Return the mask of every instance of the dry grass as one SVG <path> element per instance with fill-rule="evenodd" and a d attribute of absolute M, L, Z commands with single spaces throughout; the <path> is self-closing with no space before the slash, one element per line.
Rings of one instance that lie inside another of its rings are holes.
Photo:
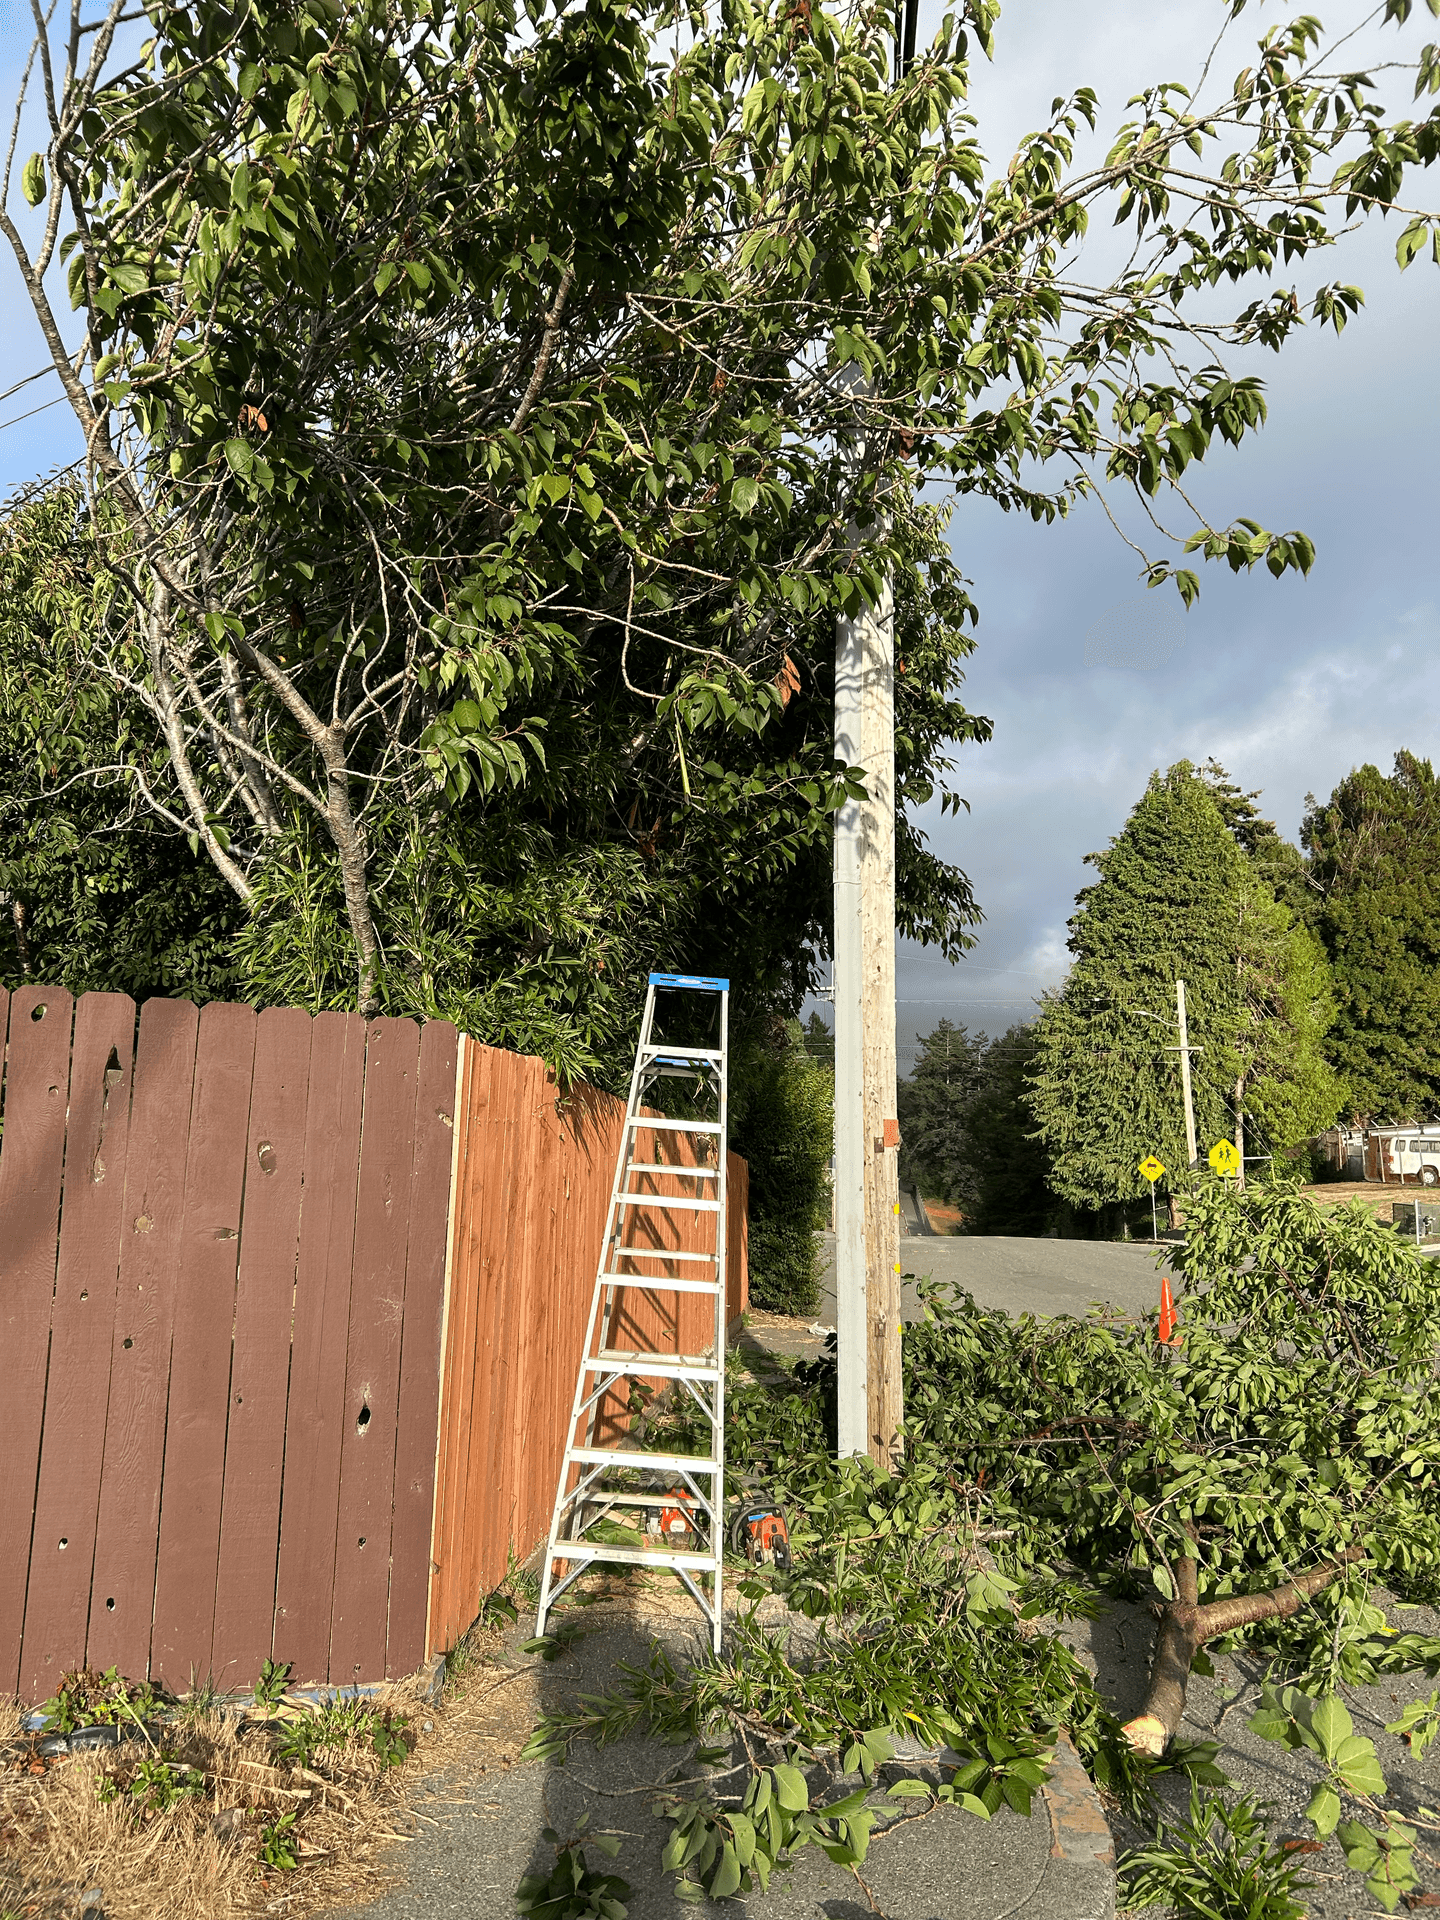
<path fill-rule="evenodd" d="M 82 1892 L 101 1887 L 106 1920 L 228 1920 L 241 1915 L 301 1915 L 365 1904 L 392 1884 L 403 1861 L 403 1842 L 434 1817 L 423 1810 L 445 1792 L 435 1776 L 487 1748 L 495 1766 L 512 1764 L 535 1722 L 534 1675 L 487 1665 L 500 1641 L 495 1635 L 476 1638 L 466 1670 L 436 1706 L 423 1699 L 423 1676 L 367 1699 L 414 1748 L 403 1765 L 385 1765 L 366 1729 L 313 1752 L 307 1766 L 277 1756 L 275 1731 L 259 1723 L 268 1714 L 292 1721 L 315 1713 L 298 1702 L 253 1709 L 245 1722 L 215 1711 L 178 1711 L 155 1733 L 157 1748 L 138 1740 L 96 1752 L 45 1760 L 36 1753 L 37 1736 L 23 1736 L 17 1703 L 0 1700 L 0 1920 L 78 1920 Z M 262 1858 L 266 1838 L 289 1813 L 297 1865 L 288 1868 Z M 150 1788 L 164 1759 L 167 1778 L 201 1787 L 157 1806 Z"/>

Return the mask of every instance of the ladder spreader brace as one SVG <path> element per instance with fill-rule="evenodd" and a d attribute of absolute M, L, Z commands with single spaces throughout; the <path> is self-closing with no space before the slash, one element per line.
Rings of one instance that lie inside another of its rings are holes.
<path fill-rule="evenodd" d="M 620 1147 L 547 1545 L 536 1629 L 543 1636 L 548 1614 L 562 1594 L 593 1565 L 605 1562 L 671 1569 L 695 1599 L 710 1626 L 713 1648 L 721 1650 L 724 1535 L 724 1396 L 726 1305 L 728 979 L 653 972 L 649 980 Z M 654 1453 L 596 1441 L 602 1406 L 618 1386 L 644 1378 L 666 1380 L 703 1414 L 710 1445 L 703 1455 Z M 652 1350 L 611 1344 L 618 1295 L 658 1299 L 698 1293 L 713 1298 L 713 1338 L 702 1354 L 667 1350 Z M 654 1039 L 658 991 L 669 1008 L 677 995 L 718 997 L 718 1045 L 688 1046 Z M 671 1119 L 641 1111 L 647 1092 L 660 1079 L 693 1081 L 702 1108 L 714 1107 L 714 1119 Z M 716 1160 L 688 1167 L 637 1156 L 637 1137 L 642 1133 L 695 1137 L 698 1156 L 707 1137 L 715 1139 Z M 696 1252 L 633 1243 L 635 1232 L 668 1224 L 713 1236 L 713 1252 Z M 688 1197 L 637 1192 L 636 1178 L 658 1175 L 697 1183 Z M 709 1275 L 673 1276 L 676 1262 L 709 1267 Z"/>

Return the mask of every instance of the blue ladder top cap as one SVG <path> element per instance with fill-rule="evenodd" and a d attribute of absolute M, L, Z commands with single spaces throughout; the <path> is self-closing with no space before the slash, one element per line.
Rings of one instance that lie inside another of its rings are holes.
<path fill-rule="evenodd" d="M 649 975 L 649 985 L 654 986 L 688 988 L 715 991 L 728 991 L 730 982 L 725 978 L 653 972 Z"/>

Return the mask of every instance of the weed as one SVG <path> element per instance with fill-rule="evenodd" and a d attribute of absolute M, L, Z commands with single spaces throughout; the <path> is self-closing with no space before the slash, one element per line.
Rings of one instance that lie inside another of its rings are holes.
<path fill-rule="evenodd" d="M 555 1865 L 549 1874 L 526 1875 L 516 1892 L 516 1912 L 530 1920 L 626 1920 L 628 1909 L 623 1898 L 630 1893 L 630 1885 L 619 1876 L 590 1868 L 581 1844 L 582 1837 L 612 1860 L 620 1851 L 621 1839 L 615 1834 L 600 1833 L 584 1836 L 585 1816 L 568 1842 L 562 1842 L 555 1829 L 545 1828 L 540 1838 L 556 1849 Z"/>
<path fill-rule="evenodd" d="M 206 1779 L 203 1772 L 164 1753 L 157 1757 L 148 1757 L 139 1762 L 128 1777 L 113 1772 L 102 1775 L 97 1788 L 98 1796 L 103 1804 L 128 1796 L 134 1816 L 142 1819 L 167 1811 L 188 1796 L 202 1795 L 206 1789 Z"/>
<path fill-rule="evenodd" d="M 286 1871 L 296 1869 L 299 1859 L 299 1837 L 295 1830 L 296 1814 L 292 1811 L 279 1816 L 263 1825 L 260 1830 L 260 1860 L 266 1866 L 275 1870 Z"/>
<path fill-rule="evenodd" d="M 262 1664 L 260 1676 L 255 1683 L 252 1692 L 253 1701 L 260 1706 L 272 1706 L 278 1704 L 285 1694 L 291 1670 L 291 1663 L 278 1663 L 267 1658 Z"/>
<path fill-rule="evenodd" d="M 138 1724 L 174 1703 L 166 1689 L 149 1682 L 132 1683 L 119 1676 L 115 1666 L 98 1673 L 85 1667 L 63 1676 L 55 1696 L 41 1707 L 45 1732 L 67 1734 L 83 1726 L 133 1721 Z"/>
<path fill-rule="evenodd" d="M 1297 1897 L 1307 1884 L 1281 1849 L 1270 1846 L 1263 1810 L 1249 1795 L 1227 1805 L 1218 1795 L 1208 1794 L 1192 1783 L 1187 1820 L 1158 1828 L 1155 1842 L 1127 1853 L 1119 1867 L 1119 1901 L 1134 1909 L 1166 1904 L 1186 1920 L 1301 1920 L 1306 1910 Z"/>
<path fill-rule="evenodd" d="M 546 1634 L 521 1643 L 520 1651 L 531 1653 L 539 1652 L 547 1663 L 556 1661 L 571 1650 L 578 1640 L 584 1637 L 584 1630 L 579 1619 L 562 1619 L 550 1628 Z"/>
<path fill-rule="evenodd" d="M 315 1710 L 297 1716 L 276 1733 L 273 1751 L 277 1760 L 309 1767 L 321 1751 L 343 1748 L 350 1739 L 367 1742 L 385 1767 L 403 1765 L 414 1745 L 405 1716 L 373 1706 L 358 1699 L 334 1699 Z"/>

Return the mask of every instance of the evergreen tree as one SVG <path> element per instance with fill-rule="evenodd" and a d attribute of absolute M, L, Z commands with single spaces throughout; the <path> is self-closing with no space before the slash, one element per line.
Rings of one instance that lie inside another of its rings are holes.
<path fill-rule="evenodd" d="M 959 1206 L 968 1217 L 977 1200 L 977 1184 L 966 1111 L 981 1082 L 986 1042 L 983 1035 L 971 1036 L 965 1027 L 944 1018 L 930 1034 L 920 1039 L 921 1051 L 909 1078 L 898 1082 L 897 1110 L 902 1140 L 901 1181 L 920 1183 L 929 1195 Z"/>
<path fill-rule="evenodd" d="M 1323 805 L 1310 796 L 1302 834 L 1318 899 L 1316 926 L 1332 966 L 1339 1011 L 1329 1041 L 1330 1058 L 1346 1082 L 1357 1113 L 1373 1119 L 1418 1120 L 1440 1112 L 1440 789 L 1430 763 L 1402 749 L 1388 778 L 1368 763 L 1348 775 Z"/>
<path fill-rule="evenodd" d="M 967 1110 L 967 1133 L 976 1187 L 975 1213 L 966 1223 L 972 1233 L 1031 1237 L 1070 1226 L 1069 1209 L 1058 1203 L 1049 1186 L 1050 1160 L 1043 1142 L 1035 1137 L 1035 1122 L 1028 1104 L 1029 1077 L 1037 1055 L 1038 1033 L 1034 1021 L 1016 1024 L 986 1047 L 979 1084 Z"/>
<path fill-rule="evenodd" d="M 1077 961 L 1063 989 L 1045 998 L 1036 1034 L 1029 1098 L 1040 1138 L 1052 1157 L 1050 1184 L 1058 1198 L 1093 1212 L 1119 1211 L 1146 1193 L 1137 1163 L 1153 1151 L 1176 1173 L 1187 1163 L 1173 1012 L 1176 977 L 1187 982 L 1196 1120 L 1201 1148 L 1234 1133 L 1236 1100 L 1265 1121 L 1272 1146 L 1288 1144 L 1273 1128 L 1299 1138 L 1330 1122 L 1340 1095 L 1319 1050 L 1329 1011 L 1313 943 L 1272 891 L 1226 818 L 1211 780 L 1184 761 L 1152 782 L 1109 849 L 1089 857 L 1101 878 L 1079 895 L 1069 943 Z"/>

